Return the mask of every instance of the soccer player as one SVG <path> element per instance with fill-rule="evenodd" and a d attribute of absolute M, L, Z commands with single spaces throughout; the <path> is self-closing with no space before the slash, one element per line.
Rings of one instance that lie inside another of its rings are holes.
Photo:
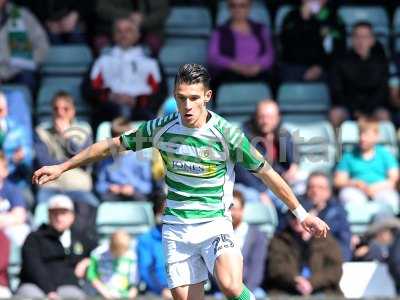
<path fill-rule="evenodd" d="M 33 182 L 40 185 L 55 179 L 68 170 L 97 161 L 109 155 L 128 150 L 135 151 L 150 147 L 159 149 L 167 170 L 166 177 L 168 192 L 163 221 L 162 238 L 167 264 L 168 283 L 175 300 L 200 300 L 205 298 L 203 286 L 209 271 L 214 275 L 221 290 L 228 299 L 243 300 L 254 299 L 254 296 L 242 282 L 242 257 L 238 245 L 235 243 L 230 214 L 234 181 L 233 165 L 239 163 L 262 179 L 279 198 L 283 200 L 305 229 L 319 237 L 325 237 L 329 228 L 322 220 L 307 213 L 298 201 L 287 184 L 268 164 L 239 129 L 205 107 L 212 97 L 209 74 L 204 66 L 196 64 L 186 64 L 181 66 L 175 79 L 175 97 L 179 112 L 142 123 L 137 130 L 124 133 L 119 137 L 96 143 L 65 162 L 57 165 L 43 167 L 35 172 L 32 178 Z"/>

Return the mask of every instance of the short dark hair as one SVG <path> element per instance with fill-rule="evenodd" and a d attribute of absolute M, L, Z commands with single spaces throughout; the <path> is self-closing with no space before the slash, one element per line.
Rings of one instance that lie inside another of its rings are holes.
<path fill-rule="evenodd" d="M 53 106 L 59 99 L 60 98 L 64 98 L 62 99 L 68 102 L 73 106 L 75 106 L 74 100 L 72 95 L 66 91 L 64 90 L 60 90 L 56 93 L 55 93 L 53 97 L 51 102 Z"/>
<path fill-rule="evenodd" d="M 239 201 L 242 208 L 245 206 L 245 202 L 244 198 L 243 193 L 238 190 L 234 190 L 233 193 L 233 198 L 239 199 L 237 200 Z"/>
<path fill-rule="evenodd" d="M 356 23 L 355 23 L 352 28 L 352 34 L 354 34 L 355 30 L 359 28 L 360 27 L 366 27 L 370 30 L 373 35 L 374 35 L 374 32 L 372 24 L 367 21 L 360 21 Z"/>
<path fill-rule="evenodd" d="M 332 189 L 333 185 L 332 180 L 327 173 L 326 173 L 322 171 L 314 171 L 310 173 L 307 179 L 307 185 L 306 183 L 307 189 L 312 178 L 317 177 L 324 177 L 328 182 L 329 188 Z"/>
<path fill-rule="evenodd" d="M 192 84 L 202 83 L 206 89 L 210 89 L 210 77 L 209 73 L 206 68 L 202 65 L 193 63 L 194 64 L 187 64 L 181 65 L 175 78 L 175 87 L 178 85 L 183 83 L 191 85 Z"/>

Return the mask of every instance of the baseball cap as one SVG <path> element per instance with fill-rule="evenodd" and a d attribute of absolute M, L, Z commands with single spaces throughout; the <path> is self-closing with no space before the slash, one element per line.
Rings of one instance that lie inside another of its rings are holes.
<path fill-rule="evenodd" d="M 49 201 L 48 208 L 49 210 L 58 209 L 64 209 L 72 211 L 74 211 L 74 206 L 72 201 L 68 196 L 60 194 L 57 195 L 53 196 L 52 196 Z"/>

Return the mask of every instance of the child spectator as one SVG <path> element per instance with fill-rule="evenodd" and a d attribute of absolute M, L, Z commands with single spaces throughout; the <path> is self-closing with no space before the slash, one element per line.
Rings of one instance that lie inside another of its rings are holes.
<path fill-rule="evenodd" d="M 122 230 L 118 230 L 112 234 L 109 245 L 101 245 L 93 251 L 90 258 L 90 262 L 87 273 L 87 278 L 92 285 L 100 295 L 106 299 L 132 299 L 136 298 L 138 292 L 137 288 L 138 282 L 137 259 L 136 254 L 131 247 L 131 239 L 128 233 Z"/>

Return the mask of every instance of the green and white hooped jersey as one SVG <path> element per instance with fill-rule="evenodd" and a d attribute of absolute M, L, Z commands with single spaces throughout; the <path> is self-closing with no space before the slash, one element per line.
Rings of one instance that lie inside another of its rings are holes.
<path fill-rule="evenodd" d="M 124 133 L 121 137 L 121 141 L 125 148 L 134 151 L 155 146 L 160 152 L 166 169 L 166 183 L 168 187 L 167 201 L 163 219 L 163 223 L 174 224 L 192 224 L 206 222 L 219 218 L 230 217 L 229 209 L 232 202 L 232 197 L 234 181 L 234 163 L 240 163 L 251 172 L 257 172 L 265 163 L 263 156 L 253 147 L 240 129 L 232 125 L 217 114 L 210 112 L 211 116 L 205 125 L 201 128 L 188 128 L 183 125 L 179 113 L 175 113 L 141 124 L 137 130 Z"/>

